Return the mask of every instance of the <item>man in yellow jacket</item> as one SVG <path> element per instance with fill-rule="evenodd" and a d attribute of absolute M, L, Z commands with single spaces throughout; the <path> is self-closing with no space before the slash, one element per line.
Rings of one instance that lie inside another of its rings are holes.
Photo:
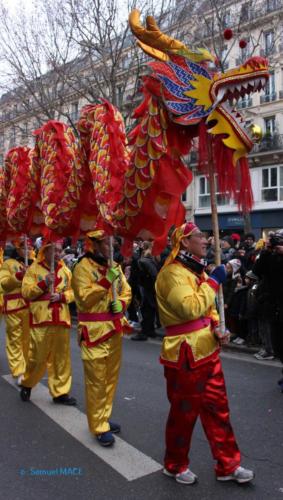
<path fill-rule="evenodd" d="M 78 336 L 84 368 L 87 414 L 90 432 L 95 435 L 99 443 L 103 446 L 111 446 L 115 440 L 113 434 L 120 431 L 120 426 L 109 420 L 111 415 L 114 396 L 118 380 L 121 358 L 122 336 L 123 332 L 129 329 L 124 313 L 131 300 L 131 290 L 119 265 L 115 263 L 112 268 L 108 266 L 110 251 L 109 238 L 103 230 L 98 230 L 88 233 L 88 242 L 89 250 L 79 261 L 74 268 L 72 281 L 78 313 Z M 113 283 L 115 283 L 117 298 L 113 301 Z"/>
<path fill-rule="evenodd" d="M 6 322 L 6 353 L 10 370 L 12 375 L 19 385 L 22 376 L 25 370 L 28 353 L 29 343 L 29 309 L 28 302 L 22 295 L 21 291 L 22 281 L 26 271 L 24 263 L 24 259 L 25 245 L 24 238 L 20 238 L 13 241 L 13 246 L 10 258 L 5 260 L 0 269 L 0 285 L 4 300 L 3 311 Z"/>
<path fill-rule="evenodd" d="M 226 280 L 225 266 L 217 266 L 208 279 L 204 271 L 206 262 L 202 259 L 206 256 L 207 240 L 199 228 L 189 221 L 176 229 L 172 236 L 172 250 L 157 278 L 156 289 L 160 320 L 165 329 L 162 351 L 160 361 L 164 364 L 168 398 L 171 405 L 166 427 L 166 449 L 163 472 L 180 483 L 191 484 L 198 478 L 188 467 L 189 463 L 188 456 L 193 429 L 199 415 L 216 462 L 216 476 L 219 481 L 227 481 L 231 480 L 242 483 L 251 481 L 254 476 L 253 472 L 240 466 L 241 457 L 229 419 L 229 410 L 224 378 L 219 357 L 219 345 L 228 341 L 229 336 L 228 331 L 221 336 L 218 325 L 218 314 L 215 307 L 216 294 L 220 284 Z"/>
<path fill-rule="evenodd" d="M 37 258 L 27 271 L 23 279 L 22 288 L 23 297 L 30 302 L 30 347 L 26 370 L 22 380 L 21 399 L 26 402 L 30 399 L 31 389 L 41 380 L 47 368 L 48 374 L 48 383 L 49 391 L 55 403 L 67 405 L 76 405 L 76 399 L 69 396 L 71 385 L 70 333 L 71 321 L 68 304 L 74 300 L 73 292 L 71 286 L 71 272 L 60 258 L 62 250 L 61 242 L 55 242 L 54 247 L 54 260 L 55 264 L 54 273 L 51 273 L 52 245 L 49 241 L 41 247 Z"/>

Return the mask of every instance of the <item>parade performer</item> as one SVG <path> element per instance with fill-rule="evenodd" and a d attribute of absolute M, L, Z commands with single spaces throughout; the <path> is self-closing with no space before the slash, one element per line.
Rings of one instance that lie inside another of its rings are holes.
<path fill-rule="evenodd" d="M 0 285 L 4 300 L 3 312 L 5 316 L 6 324 L 6 351 L 9 367 L 12 375 L 19 384 L 25 370 L 29 345 L 29 309 L 28 302 L 22 295 L 21 291 L 22 281 L 26 271 L 24 263 L 25 247 L 25 242 L 24 237 L 13 239 L 13 248 L 11 256 L 2 265 L 0 271 Z"/>
<path fill-rule="evenodd" d="M 219 357 L 219 345 L 229 340 L 228 331 L 224 336 L 220 335 L 218 327 L 218 316 L 215 306 L 215 297 L 220 284 L 225 281 L 226 273 L 224 265 L 217 266 L 208 279 L 204 271 L 207 240 L 195 224 L 188 222 L 175 230 L 172 236 L 172 251 L 157 278 L 156 289 L 160 320 L 165 329 L 161 358 L 161 363 L 165 365 L 165 374 L 168 398 L 171 405 L 166 428 L 166 449 L 163 473 L 175 478 L 178 483 L 191 484 L 198 478 L 188 467 L 188 456 L 193 428 L 199 415 L 214 457 L 217 461 L 216 476 L 219 481 L 233 480 L 239 483 L 251 481 L 254 476 L 253 472 L 240 466 L 241 457 L 229 419 L 229 411 L 224 378 Z"/>
<path fill-rule="evenodd" d="M 22 284 L 22 293 L 24 298 L 30 301 L 30 350 L 26 370 L 22 380 L 21 399 L 26 402 L 30 399 L 31 389 L 41 380 L 47 368 L 48 374 L 48 388 L 55 404 L 76 405 L 76 399 L 69 396 L 71 385 L 70 332 L 71 320 L 68 304 L 73 301 L 73 292 L 71 286 L 71 272 L 60 258 L 62 247 L 61 241 L 54 244 L 54 260 L 55 264 L 54 275 L 51 271 L 52 247 L 51 242 L 44 242 L 35 261 L 27 271 Z"/>
<path fill-rule="evenodd" d="M 87 241 L 89 249 L 76 265 L 74 269 L 72 281 L 78 313 L 78 341 L 80 346 L 84 369 L 87 415 L 90 432 L 95 435 L 99 443 L 103 446 L 111 446 L 115 440 L 113 434 L 120 431 L 120 425 L 110 421 L 113 401 L 118 380 L 121 358 L 122 334 L 129 329 L 124 313 L 131 300 L 131 290 L 119 265 L 114 263 L 112 267 L 108 267 L 108 262 L 110 255 L 110 249 L 109 238 L 103 230 L 95 230 L 88 233 Z M 112 285 L 115 281 L 117 298 L 113 301 Z"/>

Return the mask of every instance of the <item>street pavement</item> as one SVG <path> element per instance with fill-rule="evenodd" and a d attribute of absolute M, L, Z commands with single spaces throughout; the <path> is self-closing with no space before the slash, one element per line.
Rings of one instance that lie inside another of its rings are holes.
<path fill-rule="evenodd" d="M 0 342 L 0 435 L 1 451 L 0 474 L 0 498 L 7 500 L 59 499 L 82 500 L 152 500 L 180 500 L 186 498 L 202 500 L 248 500 L 283 499 L 283 397 L 275 383 L 280 376 L 280 364 L 276 361 L 257 361 L 248 353 L 223 352 L 222 357 L 230 403 L 232 422 L 243 457 L 242 464 L 255 470 L 256 476 L 255 483 L 241 486 L 234 483 L 219 483 L 215 480 L 212 457 L 200 423 L 196 427 L 193 438 L 191 456 L 191 468 L 199 477 L 198 484 L 184 487 L 161 473 L 164 450 L 164 429 L 168 408 L 162 368 L 158 361 L 161 341 L 133 342 L 128 338 L 123 341 L 124 352 L 121 374 L 113 411 L 113 420 L 122 424 L 122 431 L 113 449 L 102 449 L 88 432 L 85 410 L 82 364 L 74 330 L 72 332 L 73 394 L 78 400 L 78 408 L 61 407 L 53 404 L 46 387 L 46 377 L 32 393 L 31 403 L 21 403 L 17 389 L 11 381 L 5 356 L 4 339 L 4 326 L 2 322 Z"/>

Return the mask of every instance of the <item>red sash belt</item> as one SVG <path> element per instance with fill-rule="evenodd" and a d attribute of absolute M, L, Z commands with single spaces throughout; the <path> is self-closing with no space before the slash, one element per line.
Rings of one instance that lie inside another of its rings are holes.
<path fill-rule="evenodd" d="M 110 312 L 100 313 L 86 313 L 78 312 L 78 320 L 81 321 L 87 322 L 102 321 L 115 321 L 123 318 L 123 313 L 118 313 L 120 314 Z"/>
<path fill-rule="evenodd" d="M 21 293 L 13 293 L 9 294 L 5 294 L 4 296 L 4 300 L 15 299 L 23 299 L 23 297 Z"/>
<path fill-rule="evenodd" d="M 10 294 L 6 294 L 2 297 L 4 297 L 4 306 L 3 310 L 4 314 L 8 314 L 7 307 L 8 300 L 19 299 L 25 300 L 24 301 L 25 305 L 22 306 L 18 308 L 14 309 L 9 312 L 13 313 L 12 312 L 14 313 L 23 309 L 25 309 L 28 307 L 29 303 L 26 299 L 24 299 L 21 293 L 12 293 Z"/>
<path fill-rule="evenodd" d="M 190 333 L 207 327 L 208 326 L 212 323 L 212 319 L 209 317 L 202 317 L 195 320 L 193 320 L 180 324 L 167 326 L 165 329 L 166 333 L 164 334 L 167 336 L 176 336 L 182 334 Z"/>

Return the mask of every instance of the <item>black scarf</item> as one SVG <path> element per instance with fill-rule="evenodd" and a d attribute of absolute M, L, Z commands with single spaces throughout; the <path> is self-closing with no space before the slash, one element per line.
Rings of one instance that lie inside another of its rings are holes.
<path fill-rule="evenodd" d="M 207 263 L 205 259 L 201 259 L 192 254 L 186 252 L 182 250 L 181 250 L 178 255 L 177 254 L 176 260 L 180 262 L 186 267 L 192 271 L 200 276 L 201 276 L 204 271 L 206 267 Z"/>
<path fill-rule="evenodd" d="M 88 258 L 92 260 L 98 264 L 103 266 L 107 266 L 108 264 L 108 262 L 106 258 L 100 254 L 95 254 L 91 252 L 87 252 L 77 261 L 79 262 L 84 258 Z"/>

